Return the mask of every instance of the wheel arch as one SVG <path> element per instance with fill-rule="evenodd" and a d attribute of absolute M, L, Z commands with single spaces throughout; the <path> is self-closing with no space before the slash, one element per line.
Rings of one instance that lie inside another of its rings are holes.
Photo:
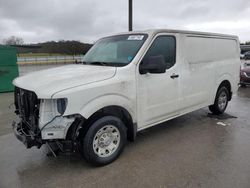
<path fill-rule="evenodd" d="M 229 93 L 229 102 L 232 98 L 232 86 L 230 81 L 228 80 L 230 79 L 223 79 L 219 82 L 217 82 L 218 84 L 217 83 L 217 88 L 215 93 L 214 96 L 214 100 L 216 97 L 216 95 L 220 87 L 221 88 L 223 86 L 224 86 L 228 89 Z"/>
<path fill-rule="evenodd" d="M 123 122 L 126 127 L 127 131 L 127 140 L 132 141 L 134 141 L 136 137 L 137 129 L 137 124 L 132 122 L 134 121 L 133 120 L 131 114 L 124 108 L 120 106 L 114 105 L 110 105 L 112 106 L 107 106 L 100 109 L 95 112 L 89 117 L 87 119 L 82 117 L 81 119 L 77 118 L 77 123 L 71 127 L 67 137 L 70 138 L 74 138 L 74 136 L 72 136 L 72 134 L 76 136 L 79 134 L 75 133 L 76 131 L 80 131 L 81 136 L 84 136 L 91 125 L 97 119 L 106 115 L 112 115 L 119 118 Z"/>
<path fill-rule="evenodd" d="M 130 141 L 134 141 L 136 137 L 137 129 L 136 117 L 134 112 L 132 109 L 132 102 L 128 99 L 124 97 L 116 95 L 108 95 L 100 97 L 99 97 L 91 101 L 83 107 L 79 114 L 82 118 L 78 119 L 78 123 L 75 124 L 74 127 L 70 128 L 71 131 L 69 133 L 67 137 L 69 138 L 71 134 L 78 135 L 73 132 L 81 130 L 81 134 L 84 136 L 88 129 L 91 125 L 91 123 L 102 116 L 107 115 L 112 115 L 117 117 L 121 119 L 125 125 L 127 129 L 127 139 Z"/>
<path fill-rule="evenodd" d="M 137 128 L 137 124 L 132 122 L 134 121 L 133 120 L 131 115 L 128 110 L 123 107 L 116 105 L 111 105 L 102 108 L 97 111 L 88 118 L 91 121 L 101 116 L 106 115 L 112 115 L 119 118 L 123 122 L 127 129 L 127 139 L 130 141 L 134 141 L 136 137 Z"/>
<path fill-rule="evenodd" d="M 85 118 L 87 119 L 93 115 L 93 114 L 102 109 L 108 107 L 113 106 L 117 106 L 127 111 L 130 115 L 134 123 L 135 121 L 136 123 L 136 114 L 134 110 L 135 108 L 135 102 L 125 96 L 118 94 L 107 94 L 109 95 L 104 95 L 97 97 L 93 99 L 83 106 L 79 113 L 80 114 Z"/>

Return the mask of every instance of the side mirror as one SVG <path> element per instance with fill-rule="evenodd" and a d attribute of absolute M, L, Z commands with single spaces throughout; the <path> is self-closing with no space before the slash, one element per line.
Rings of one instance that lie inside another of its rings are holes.
<path fill-rule="evenodd" d="M 165 62 L 164 56 L 162 55 L 158 55 L 160 56 L 152 56 L 144 60 L 141 63 L 139 67 L 139 70 L 140 74 L 152 73 L 154 74 L 165 73 L 168 66 L 167 65 Z"/>

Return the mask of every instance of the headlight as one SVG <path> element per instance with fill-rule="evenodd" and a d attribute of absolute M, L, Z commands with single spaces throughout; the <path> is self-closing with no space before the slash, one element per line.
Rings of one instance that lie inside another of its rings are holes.
<path fill-rule="evenodd" d="M 66 98 L 62 98 L 60 99 L 42 99 L 40 105 L 40 112 L 41 112 L 45 113 L 53 118 L 54 116 L 59 115 L 63 115 L 64 111 L 65 112 L 67 104 L 67 100 Z"/>
<path fill-rule="evenodd" d="M 56 99 L 57 103 L 57 109 L 58 113 L 62 115 L 62 113 L 63 115 L 66 109 L 67 103 L 67 99 L 65 98 L 61 98 L 63 99 Z"/>

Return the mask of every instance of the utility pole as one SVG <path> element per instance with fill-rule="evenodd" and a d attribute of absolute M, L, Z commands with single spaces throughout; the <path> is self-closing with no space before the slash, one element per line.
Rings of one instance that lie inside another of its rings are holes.
<path fill-rule="evenodd" d="M 131 8 L 133 8 L 132 4 L 132 0 L 128 0 L 128 9 L 129 7 L 128 14 L 128 23 L 129 31 L 132 31 L 133 30 L 132 26 L 133 28 L 132 24 L 133 26 L 133 17 L 132 19 L 133 14 L 131 13 L 133 13 L 133 9 Z"/>

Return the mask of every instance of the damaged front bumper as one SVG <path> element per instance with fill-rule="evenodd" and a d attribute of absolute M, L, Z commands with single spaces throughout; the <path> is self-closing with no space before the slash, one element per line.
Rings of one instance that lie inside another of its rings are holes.
<path fill-rule="evenodd" d="M 29 127 L 31 126 L 27 124 L 21 120 L 20 122 L 13 122 L 12 125 L 13 131 L 17 139 L 21 141 L 27 148 L 31 148 L 33 146 L 37 146 L 37 148 L 40 148 L 46 141 L 61 140 L 65 140 L 66 138 L 67 132 L 71 124 L 74 122 L 75 118 L 73 117 L 69 118 L 63 117 L 58 117 L 54 119 L 54 120 L 47 124 L 47 126 L 42 129 L 37 128 L 35 132 Z M 33 126 L 36 127 L 38 126 Z"/>
<path fill-rule="evenodd" d="M 26 90 L 21 88 L 15 87 L 15 105 L 16 109 L 15 112 L 19 118 L 19 122 L 13 122 L 12 125 L 14 133 L 18 140 L 19 140 L 25 144 L 27 148 L 31 148 L 33 146 L 37 146 L 39 149 L 45 142 L 52 142 L 58 140 L 66 140 L 68 130 L 74 121 L 76 116 L 74 115 L 63 116 L 65 110 L 67 105 L 67 98 L 53 99 L 39 99 L 35 92 Z"/>
<path fill-rule="evenodd" d="M 13 120 L 12 126 L 14 134 L 18 140 L 22 142 L 26 147 L 26 148 L 30 148 L 34 146 L 38 146 L 36 147 L 39 148 L 41 147 L 43 143 L 41 139 L 42 138 L 36 135 L 33 135 L 33 133 L 29 132 L 28 133 L 24 131 L 23 127 L 22 122 L 17 123 L 14 121 Z"/>

